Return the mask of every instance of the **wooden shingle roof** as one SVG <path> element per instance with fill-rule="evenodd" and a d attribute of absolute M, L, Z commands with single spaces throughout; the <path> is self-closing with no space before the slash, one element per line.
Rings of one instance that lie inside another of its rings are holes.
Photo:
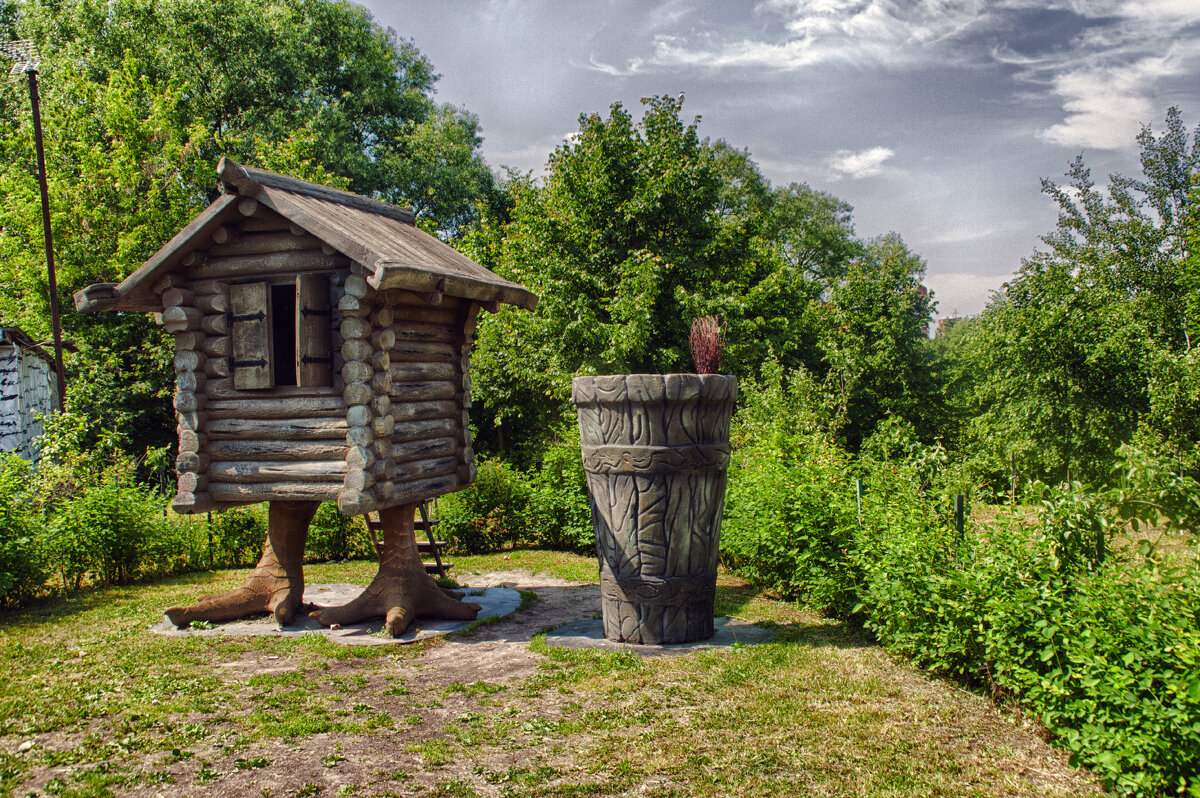
<path fill-rule="evenodd" d="M 158 312 L 162 307 L 151 287 L 163 276 L 179 268 L 185 255 L 208 242 L 210 233 L 238 218 L 237 202 L 251 197 L 367 269 L 367 283 L 379 290 L 395 288 L 424 293 L 437 292 L 480 302 L 509 304 L 533 310 L 538 297 L 521 286 L 501 278 L 417 227 L 412 211 L 341 190 L 250 167 L 223 157 L 217 168 L 226 192 L 121 284 L 92 285 L 74 295 L 78 311 L 113 310 Z"/>

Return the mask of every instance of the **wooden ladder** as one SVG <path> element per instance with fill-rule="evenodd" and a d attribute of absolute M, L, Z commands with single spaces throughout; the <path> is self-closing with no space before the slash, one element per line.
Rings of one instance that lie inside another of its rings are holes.
<path fill-rule="evenodd" d="M 433 562 L 424 562 L 426 573 L 444 578 L 448 569 L 454 564 L 441 558 L 442 551 L 447 544 L 443 541 L 435 540 L 434 529 L 439 522 L 437 518 L 429 518 L 429 502 L 423 502 L 418 505 L 419 519 L 414 519 L 414 534 L 424 531 L 426 541 L 420 540 L 418 535 L 416 542 L 418 549 L 422 556 L 432 555 Z M 378 551 L 378 537 L 382 527 L 380 520 L 374 515 L 368 514 L 364 516 L 373 543 Z"/>

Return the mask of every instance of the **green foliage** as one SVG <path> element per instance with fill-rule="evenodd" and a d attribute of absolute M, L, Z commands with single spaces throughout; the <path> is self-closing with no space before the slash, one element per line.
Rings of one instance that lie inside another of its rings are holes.
<path fill-rule="evenodd" d="M 595 551 L 595 541 L 586 476 L 583 469 L 578 425 L 572 424 L 560 427 L 558 440 L 546 449 L 540 468 L 529 476 L 530 492 L 528 508 L 529 520 L 529 543 L 539 548 L 580 553 L 586 553 Z"/>
<path fill-rule="evenodd" d="M 444 536 L 452 553 L 480 554 L 497 551 L 506 546 L 510 546 L 527 537 L 529 521 L 527 515 L 530 496 L 530 487 L 526 478 L 515 468 L 499 460 L 485 460 L 479 465 L 477 479 L 469 487 L 441 498 L 438 503 L 439 533 Z"/>
<path fill-rule="evenodd" d="M 1095 489 L 1077 482 L 1055 488 L 1034 485 L 1035 515 L 1018 508 L 980 523 L 969 516 L 962 534 L 954 527 L 952 496 L 966 491 L 965 471 L 940 446 L 921 443 L 912 424 L 894 416 L 881 421 L 855 461 L 828 437 L 835 415 L 822 411 L 812 378 L 800 373 L 784 381 L 777 365 L 766 368 L 773 380 L 743 384 L 742 401 L 733 426 L 734 449 L 722 541 L 722 559 L 744 575 L 828 611 L 858 618 L 887 649 L 931 671 L 1018 701 L 1043 721 L 1076 762 L 1095 769 L 1118 793 L 1141 796 L 1200 793 L 1195 774 L 1200 766 L 1200 603 L 1200 564 L 1196 559 L 1174 560 L 1160 552 L 1161 537 L 1193 528 L 1200 513 L 1200 485 L 1178 471 L 1177 461 L 1125 446 L 1109 488 Z M 863 479 L 861 517 L 855 512 L 854 477 Z"/>
<path fill-rule="evenodd" d="M 306 554 L 310 559 L 339 561 L 374 557 L 375 553 L 364 522 L 361 517 L 349 517 L 339 512 L 335 502 L 322 502 L 309 526 L 306 545 Z"/>
<path fill-rule="evenodd" d="M 32 489 L 32 471 L 28 463 L 14 455 L 3 453 L 0 457 L 0 604 L 15 605 L 26 601 L 39 593 L 48 576 L 46 538 L 39 515 L 34 508 Z"/>
<path fill-rule="evenodd" d="M 971 397 L 958 410 L 967 421 L 964 440 L 977 472 L 998 482 L 1007 476 L 1012 462 L 1028 479 L 1104 481 L 1121 445 L 1131 440 L 1140 424 L 1143 444 L 1165 446 L 1180 455 L 1196 434 L 1192 417 L 1191 349 L 1196 331 L 1195 301 L 1198 271 L 1188 241 L 1196 225 L 1192 185 L 1200 169 L 1200 137 L 1189 137 L 1177 109 L 1170 108 L 1161 136 L 1145 126 L 1138 137 L 1143 175 L 1135 179 L 1113 174 L 1106 189 L 1096 186 L 1081 156 L 1069 166 L 1067 187 L 1043 180 L 1043 189 L 1060 207 L 1057 229 L 1042 239 L 1046 247 L 1026 261 L 1019 274 L 990 305 L 961 348 L 971 388 L 958 394 Z"/>
<path fill-rule="evenodd" d="M 851 461 L 823 429 L 815 401 L 817 391 L 811 377 L 802 371 L 785 383 L 778 363 L 766 367 L 763 385 L 744 380 L 739 387 L 739 405 L 730 433 L 734 443 L 721 537 L 721 559 L 743 575 L 786 596 L 801 598 L 818 609 L 845 614 L 853 604 L 858 575 L 846 555 L 856 529 Z"/>
<path fill-rule="evenodd" d="M 210 567 L 237 567 L 256 563 L 262 553 L 267 530 L 266 518 L 261 508 L 234 508 L 213 513 L 209 529 L 212 543 Z"/>
<path fill-rule="evenodd" d="M 17 37 L 35 39 L 42 56 L 40 82 L 61 307 L 72 308 L 71 294 L 90 283 L 121 280 L 148 258 L 216 196 L 215 164 L 221 155 L 416 208 L 422 226 L 452 235 L 476 217 L 476 204 L 490 195 L 493 178 L 479 154 L 479 123 L 470 113 L 434 103 L 434 68 L 413 44 L 377 27 L 364 9 L 338 0 L 235 0 L 229 3 L 72 0 L 48 5 L 28 0 L 3 7 Z M 68 407 L 82 418 L 86 442 L 93 445 L 104 435 L 130 455 L 169 444 L 174 434 L 169 404 L 172 376 L 167 338 L 142 315 L 64 313 L 64 330 L 80 349 L 68 362 Z M 38 338 L 49 338 L 48 299 L 28 97 L 23 82 L 0 85 L 0 194 L 0 317 Z"/>

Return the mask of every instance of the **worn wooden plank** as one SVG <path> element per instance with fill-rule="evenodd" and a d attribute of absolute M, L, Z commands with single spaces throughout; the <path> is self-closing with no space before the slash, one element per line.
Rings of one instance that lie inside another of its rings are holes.
<path fill-rule="evenodd" d="M 392 328 L 396 336 L 397 348 L 401 342 L 420 343 L 442 343 L 451 344 L 456 342 L 461 336 L 451 327 L 442 325 L 421 323 L 406 323 L 395 323 Z"/>
<path fill-rule="evenodd" d="M 234 256 L 218 258 L 209 258 L 206 262 L 191 269 L 188 275 L 196 279 L 284 274 L 345 268 L 348 263 L 346 258 L 339 256 L 327 256 L 318 249 L 247 256 Z"/>
<path fill-rule="evenodd" d="M 326 396 L 314 397 L 256 397 L 252 399 L 212 399 L 207 406 L 208 417 L 213 420 L 242 418 L 249 419 L 335 418 L 344 417 L 346 412 L 346 404 L 341 395 L 331 394 Z"/>
<path fill-rule="evenodd" d="M 390 364 L 389 371 L 391 379 L 394 383 L 453 380 L 457 373 L 454 364 L 447 362 L 400 362 Z"/>
<path fill-rule="evenodd" d="M 457 420 L 451 419 L 434 419 L 405 422 L 396 424 L 391 437 L 394 443 L 400 443 L 425 439 L 452 436 L 456 433 L 458 426 Z"/>
<path fill-rule="evenodd" d="M 427 381 L 423 382 L 392 382 L 388 393 L 393 403 L 412 402 L 452 399 L 456 397 L 458 390 L 454 383 L 449 381 Z"/>
<path fill-rule="evenodd" d="M 217 420 L 209 420 L 207 432 L 212 440 L 237 438 L 257 440 L 289 440 L 298 441 L 311 440 L 340 439 L 344 437 L 348 429 L 344 418 L 288 419 L 271 419 L 267 420 L 238 418 L 229 418 Z"/>
<path fill-rule="evenodd" d="M 214 245 L 208 251 L 210 257 L 220 257 L 254 255 L 305 250 L 316 250 L 321 248 L 321 240 L 311 235 L 295 235 L 288 229 L 286 220 L 282 220 L 283 228 L 275 229 L 268 232 L 247 231 L 242 237 L 234 242 Z"/>
<path fill-rule="evenodd" d="M 456 440 L 452 437 L 441 437 L 392 444 L 392 457 L 397 464 L 413 460 L 431 458 L 436 458 L 454 454 L 456 450 Z"/>
<path fill-rule="evenodd" d="M 316 461 L 215 461 L 210 464 L 208 474 L 211 480 L 220 482 L 239 483 L 299 482 L 326 482 L 341 485 L 348 468 L 344 461 L 332 460 L 318 460 Z"/>
<path fill-rule="evenodd" d="M 241 399 L 249 402 L 262 397 L 314 397 L 336 395 L 340 395 L 341 391 L 337 386 L 323 387 L 278 386 L 271 388 L 269 394 L 258 391 L 246 391 L 235 389 L 232 379 L 226 378 L 210 379 L 207 390 L 211 399 Z M 212 370 L 208 370 L 209 377 L 217 377 Z M 228 360 L 223 361 L 228 365 Z"/>
<path fill-rule="evenodd" d="M 300 386 L 305 387 L 330 385 L 332 378 L 331 321 L 330 289 L 328 278 L 323 275 L 302 274 L 297 276 L 297 379 Z"/>
<path fill-rule="evenodd" d="M 455 345 L 448 343 L 436 343 L 402 340 L 398 337 L 397 341 L 389 353 L 391 359 L 394 364 L 402 362 L 449 362 L 460 356 L 458 349 Z"/>
<path fill-rule="evenodd" d="M 240 390 L 248 390 L 269 388 L 273 384 L 271 365 L 270 336 L 271 322 L 271 304 L 269 300 L 269 286 L 264 282 L 250 283 L 229 286 L 229 299 L 232 316 L 231 331 L 234 387 Z"/>
<path fill-rule="evenodd" d="M 348 447 L 343 441 L 248 440 L 217 440 L 208 442 L 207 450 L 213 458 L 223 461 L 242 461 L 246 460 L 269 461 L 294 461 L 343 460 Z"/>
<path fill-rule="evenodd" d="M 457 403 L 451 400 L 442 400 L 440 401 L 399 401 L 391 403 L 390 414 L 397 422 L 413 420 L 440 418 L 455 418 L 459 410 Z"/>
<path fill-rule="evenodd" d="M 394 491 L 389 501 L 393 505 L 421 501 L 455 491 L 462 485 L 456 473 L 432 478 L 407 482 L 396 481 Z"/>
<path fill-rule="evenodd" d="M 278 482 L 241 484 L 210 481 L 207 491 L 214 501 L 223 502 L 272 501 L 278 500 L 317 501 L 337 499 L 342 487 L 340 482 L 332 483 Z"/>
<path fill-rule="evenodd" d="M 402 325 L 413 323 L 424 323 L 447 326 L 454 325 L 456 321 L 456 311 L 452 308 L 448 308 L 444 303 L 437 307 L 406 305 L 393 306 L 395 317 L 395 324 Z"/>
<path fill-rule="evenodd" d="M 240 228 L 243 234 L 265 232 L 288 231 L 290 224 L 287 219 L 273 212 L 269 212 L 261 215 L 244 219 L 240 223 Z"/>

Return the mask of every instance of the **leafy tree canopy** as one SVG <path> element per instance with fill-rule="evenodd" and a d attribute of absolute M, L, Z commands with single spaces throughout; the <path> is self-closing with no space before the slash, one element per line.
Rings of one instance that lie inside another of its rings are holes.
<path fill-rule="evenodd" d="M 414 44 L 376 26 L 365 9 L 337 0 L 232 0 L 216 4 L 191 0 L 71 0 L 50 4 L 27 1 L 3 4 L 0 23 L 12 36 L 35 39 L 42 56 L 40 83 L 62 307 L 71 308 L 70 293 L 90 283 L 123 279 L 216 196 L 215 164 L 221 155 L 415 207 L 423 226 L 452 236 L 476 217 L 476 205 L 492 191 L 491 173 L 479 154 L 479 124 L 471 114 L 433 102 L 436 73 Z M 87 418 L 94 433 L 116 423 L 118 438 L 134 452 L 172 440 L 167 339 L 145 319 L 103 314 L 83 316 L 67 311 L 62 323 L 81 351 L 71 361 L 69 406 Z M 6 199 L 0 211 L 0 316 L 37 336 L 48 336 L 49 314 L 28 98 L 23 83 L 0 86 L 0 188 Z"/>

